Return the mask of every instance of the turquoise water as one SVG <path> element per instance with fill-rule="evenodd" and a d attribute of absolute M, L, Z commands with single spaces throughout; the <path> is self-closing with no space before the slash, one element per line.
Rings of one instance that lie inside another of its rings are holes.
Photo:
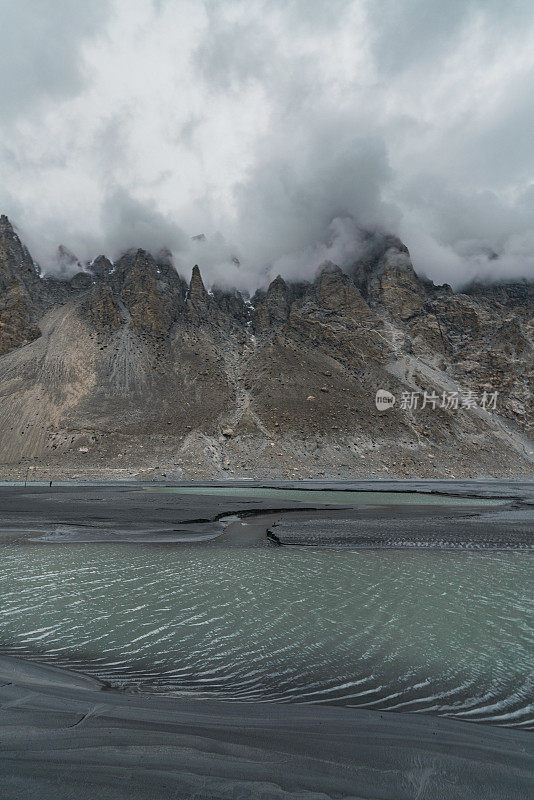
<path fill-rule="evenodd" d="M 325 551 L 309 548 L 286 548 L 230 550 L 161 545 L 72 544 L 68 545 L 9 544 L 2 547 L 0 645 L 4 652 L 21 653 L 80 669 L 118 686 L 131 689 L 232 699 L 351 705 L 375 709 L 445 714 L 467 720 L 524 727 L 532 725 L 533 602 L 532 591 L 532 556 L 525 553 L 492 553 L 385 551 Z"/>

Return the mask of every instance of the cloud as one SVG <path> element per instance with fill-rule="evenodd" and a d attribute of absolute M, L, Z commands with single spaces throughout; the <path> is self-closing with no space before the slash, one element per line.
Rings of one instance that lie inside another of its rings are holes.
<path fill-rule="evenodd" d="M 436 0 L 225 0 L 103 0 L 83 6 L 55 0 L 0 2 L 3 24 L 0 34 L 2 72 L 0 138 L 0 208 L 11 216 L 37 258 L 52 269 L 59 242 L 85 260 L 104 250 L 112 256 L 129 247 L 170 248 L 181 272 L 198 261 L 207 280 L 252 289 L 280 272 L 294 278 L 309 277 L 324 258 L 348 265 L 358 251 L 361 229 L 380 229 L 400 234 L 410 249 L 416 269 L 439 282 L 461 283 L 471 277 L 534 277 L 534 158 L 531 144 L 534 121 L 534 7 L 529 0 L 451 0 L 447 4 Z M 207 236 L 202 242 L 190 238 L 201 232 Z"/>
<path fill-rule="evenodd" d="M 124 249 L 124 243 L 128 242 L 130 248 L 142 248 L 156 254 L 163 246 L 177 253 L 188 246 L 188 238 L 175 222 L 147 203 L 142 203 L 132 197 L 123 189 L 118 187 L 115 191 L 109 194 L 102 207 L 102 219 L 103 243 L 105 248 L 113 257 L 117 257 Z"/>
<path fill-rule="evenodd" d="M 109 4 L 104 0 L 93 0 L 89 3 L 73 3 L 66 0 L 0 0 L 0 73 L 4 77 L 0 83 L 0 105 L 2 109 L 1 121 L 3 125 L 51 100 L 71 96 L 82 90 L 89 76 L 85 76 L 80 49 L 85 41 L 104 27 Z"/>
<path fill-rule="evenodd" d="M 344 131 L 338 131 L 341 119 L 318 119 L 312 113 L 298 123 L 294 120 L 281 124 L 279 129 L 269 137 L 269 144 L 244 180 L 235 189 L 237 223 L 234 235 L 241 243 L 244 260 L 272 266 L 268 274 L 280 272 L 280 257 L 284 259 L 286 274 L 290 256 L 295 264 L 303 264 L 297 277 L 313 274 L 319 263 L 316 258 L 309 264 L 304 263 L 312 252 L 321 253 L 321 246 L 331 241 L 333 233 L 332 222 L 341 219 L 355 219 L 362 228 L 396 228 L 399 214 L 382 200 L 382 191 L 392 176 L 388 163 L 384 142 L 378 137 L 365 136 L 363 132 L 353 131 L 350 120 L 345 120 Z M 312 137 L 308 135 L 309 126 L 315 131 Z"/>

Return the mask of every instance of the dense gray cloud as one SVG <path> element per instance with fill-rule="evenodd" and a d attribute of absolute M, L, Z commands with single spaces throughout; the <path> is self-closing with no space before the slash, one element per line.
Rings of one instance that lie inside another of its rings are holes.
<path fill-rule="evenodd" d="M 472 277 L 534 277 L 534 7 L 530 0 L 449 0 L 254 0 L 103 0 L 83 6 L 58 0 L 0 2 L 2 75 L 0 133 L 0 207 L 11 216 L 44 268 L 55 269 L 57 244 L 62 243 L 85 261 L 103 250 L 113 257 L 128 247 L 170 248 L 181 272 L 197 260 L 208 280 L 251 289 L 280 272 L 292 277 L 311 276 L 326 257 L 344 266 L 358 253 L 361 228 L 397 232 L 410 248 L 416 269 L 436 280 L 459 284 Z"/>
<path fill-rule="evenodd" d="M 426 71 L 430 63 L 439 69 L 445 57 L 456 52 L 462 36 L 469 32 L 473 35 L 476 28 L 484 32 L 483 46 L 487 46 L 488 56 L 496 39 L 502 39 L 509 36 L 513 42 L 522 26 L 532 26 L 532 0 L 508 0 L 507 4 L 498 0 L 448 0 L 442 3 L 429 0 L 369 0 L 367 4 L 370 27 L 372 31 L 372 48 L 379 71 L 390 76 L 420 68 Z"/>
<path fill-rule="evenodd" d="M 147 203 L 143 203 L 132 197 L 121 188 L 117 188 L 114 192 L 110 193 L 103 205 L 102 214 L 102 225 L 104 233 L 104 240 L 110 253 L 114 257 L 118 256 L 124 249 L 124 243 L 128 243 L 128 248 L 143 248 L 155 254 L 164 247 L 177 252 L 188 246 L 188 238 L 173 221 Z"/>
<path fill-rule="evenodd" d="M 88 3 L 75 3 L 64 0 L 0 0 L 0 100 L 0 104 L 3 124 L 45 103 L 51 98 L 63 98 L 81 91 L 86 80 L 80 49 L 86 39 L 101 30 L 106 21 L 109 4 L 104 0 L 92 0 Z"/>

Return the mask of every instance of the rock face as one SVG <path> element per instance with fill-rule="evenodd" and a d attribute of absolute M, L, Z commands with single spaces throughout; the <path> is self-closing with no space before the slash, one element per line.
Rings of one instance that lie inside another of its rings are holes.
<path fill-rule="evenodd" d="M 39 294 L 39 278 L 30 255 L 19 239 L 7 217 L 3 214 L 0 218 L 0 355 L 34 340 L 40 335 L 40 330 L 36 322 L 40 312 Z"/>
<path fill-rule="evenodd" d="M 270 283 L 267 291 L 263 297 L 258 296 L 257 300 L 261 300 L 254 314 L 254 320 L 255 326 L 258 331 L 267 331 L 273 326 L 286 323 L 289 316 L 291 297 L 291 292 L 288 286 L 280 275 Z"/>
<path fill-rule="evenodd" d="M 470 286 L 460 294 L 416 276 L 406 247 L 395 237 L 369 234 L 365 258 L 358 259 L 346 273 L 333 263 L 325 263 L 309 283 L 289 283 L 279 276 L 249 301 L 235 290 L 207 289 L 196 265 L 188 282 L 178 275 L 167 251 L 154 256 L 142 250 L 128 252 L 113 264 L 103 255 L 82 268 L 65 248 L 60 254 L 69 277 L 42 277 L 7 218 L 0 217 L 0 439 L 0 461 L 4 475 L 17 475 L 31 466 L 43 475 L 147 476 L 163 473 L 194 478 L 236 475 L 267 477 L 321 477 L 531 475 L 534 458 L 532 440 L 533 286 L 526 283 Z M 376 408 L 375 395 L 380 387 L 396 395 L 396 405 L 382 412 Z M 496 408 L 483 409 L 487 399 L 498 392 Z M 444 402 L 456 392 L 458 408 Z M 424 404 L 424 392 L 439 399 Z"/>
<path fill-rule="evenodd" d="M 151 255 L 139 249 L 132 260 L 125 260 L 119 266 L 114 283 L 130 316 L 132 328 L 140 333 L 145 333 L 155 336 L 164 336 L 170 329 L 177 316 L 179 308 L 183 306 L 182 288 L 181 283 L 176 273 L 172 274 L 167 268 L 166 275 L 157 265 Z"/>
<path fill-rule="evenodd" d="M 96 331 L 109 329 L 111 331 L 119 329 L 122 321 L 120 308 L 111 288 L 109 285 L 95 285 L 88 291 L 87 300 L 80 306 L 81 310 L 90 320 Z"/>
<path fill-rule="evenodd" d="M 208 300 L 208 295 L 205 289 L 198 265 L 193 267 L 186 303 L 186 317 L 190 322 L 201 323 L 202 319 L 209 316 L 210 308 L 210 304 Z"/>
<path fill-rule="evenodd" d="M 373 259 L 354 264 L 354 277 L 371 304 L 383 306 L 393 318 L 401 322 L 405 322 L 423 310 L 425 295 L 423 286 L 413 269 L 407 249 L 401 242 L 394 237 L 385 237 L 380 248 L 377 243 Z"/>

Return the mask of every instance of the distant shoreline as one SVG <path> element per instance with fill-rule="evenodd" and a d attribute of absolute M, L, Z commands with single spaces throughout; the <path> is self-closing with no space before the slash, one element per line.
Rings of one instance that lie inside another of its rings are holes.
<path fill-rule="evenodd" d="M 1 540 L 55 543 L 96 542 L 181 545 L 186 544 L 209 547 L 294 546 L 349 548 L 469 550 L 516 550 L 526 552 L 533 550 L 534 482 L 500 481 L 407 481 L 369 482 L 309 481 L 296 483 L 232 481 L 207 483 L 111 483 L 17 484 L 0 484 Z"/>

